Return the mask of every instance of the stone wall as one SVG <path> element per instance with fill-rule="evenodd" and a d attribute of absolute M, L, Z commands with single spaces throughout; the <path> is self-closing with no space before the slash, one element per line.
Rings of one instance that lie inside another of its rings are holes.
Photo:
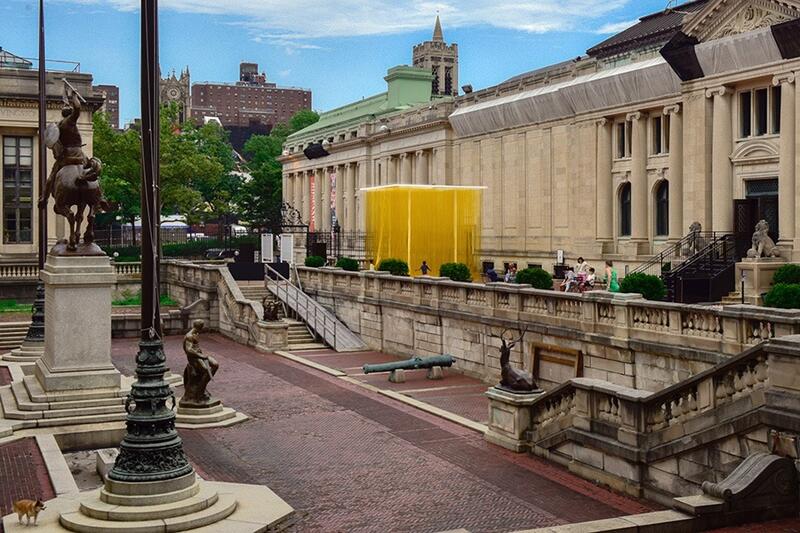
<path fill-rule="evenodd" d="M 454 355 L 459 370 L 492 383 L 499 377 L 499 335 L 507 328 L 513 336 L 525 329 L 524 339 L 512 352 L 512 362 L 529 370 L 538 364 L 538 378 L 547 389 L 575 376 L 598 379 L 626 387 L 658 392 L 767 339 L 800 332 L 800 312 L 744 306 L 713 307 L 645 301 L 638 295 L 614 294 L 601 291 L 579 294 L 537 290 L 523 285 L 458 283 L 442 278 L 418 278 L 396 277 L 377 272 L 350 272 L 329 268 L 316 269 L 297 267 L 303 289 L 331 310 L 372 348 L 400 355 Z M 558 349 L 577 354 L 565 357 Z"/>

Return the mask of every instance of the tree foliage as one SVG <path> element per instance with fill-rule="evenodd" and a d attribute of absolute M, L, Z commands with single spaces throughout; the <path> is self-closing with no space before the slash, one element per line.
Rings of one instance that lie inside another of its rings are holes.
<path fill-rule="evenodd" d="M 518 271 L 515 278 L 515 282 L 519 284 L 529 284 L 533 286 L 533 288 L 547 290 L 553 290 L 553 280 L 550 273 L 540 268 L 527 268 Z"/>
<path fill-rule="evenodd" d="M 659 276 L 644 274 L 646 273 L 632 273 L 626 276 L 622 281 L 620 285 L 620 291 L 624 293 L 640 293 L 645 299 L 657 301 L 663 300 L 666 295 L 666 289 L 663 280 Z"/>
<path fill-rule="evenodd" d="M 233 212 L 235 208 L 234 200 L 242 182 L 242 177 L 235 172 L 235 158 L 226 133 L 218 124 L 210 123 L 198 127 L 190 122 L 179 124 L 177 107 L 172 105 L 162 108 L 160 119 L 160 189 L 162 214 L 179 214 L 185 216 L 189 223 L 218 219 L 220 215 Z M 103 163 L 102 186 L 106 197 L 114 208 L 114 214 L 123 222 L 133 225 L 135 218 L 140 217 L 141 153 L 141 133 L 133 128 L 123 131 L 112 129 L 103 114 L 97 113 L 94 118 L 94 139 L 93 152 Z"/>
<path fill-rule="evenodd" d="M 282 164 L 276 159 L 282 154 L 283 146 L 288 136 L 318 121 L 320 116 L 313 111 L 305 109 L 298 112 L 290 119 L 288 124 L 277 124 L 268 135 L 254 135 L 245 143 L 244 153 L 248 160 L 247 168 L 252 178 L 243 184 L 237 197 L 240 218 L 254 226 L 270 230 L 275 233 L 279 232 L 281 223 L 282 191 Z"/>
<path fill-rule="evenodd" d="M 451 263 L 445 263 L 440 266 L 439 276 L 449 278 L 453 281 L 462 282 L 472 282 L 471 273 L 468 266 L 463 263 L 453 262 Z"/>

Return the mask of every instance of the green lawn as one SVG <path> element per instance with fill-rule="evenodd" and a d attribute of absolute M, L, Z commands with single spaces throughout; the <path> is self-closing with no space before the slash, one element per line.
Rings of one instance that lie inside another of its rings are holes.
<path fill-rule="evenodd" d="M 20 304 L 15 300 L 11 300 L 5 299 L 0 301 L 0 313 L 15 312 L 32 312 L 32 304 Z"/>
<path fill-rule="evenodd" d="M 141 291 L 134 294 L 126 291 L 121 296 L 121 297 L 112 301 L 112 306 L 141 306 Z M 176 306 L 179 304 L 167 295 L 160 295 L 160 304 L 163 306 Z"/>

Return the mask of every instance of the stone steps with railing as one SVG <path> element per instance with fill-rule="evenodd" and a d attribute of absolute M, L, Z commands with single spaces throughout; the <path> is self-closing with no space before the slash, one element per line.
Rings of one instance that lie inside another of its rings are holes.
<path fill-rule="evenodd" d="M 742 459 L 755 452 L 795 451 L 796 433 L 800 420 L 800 334 L 776 339 L 751 348 L 728 360 L 662 391 L 654 393 L 617 386 L 601 380 L 581 378 L 572 379 L 538 398 L 530 407 L 530 428 L 525 437 L 533 453 L 555 460 L 581 476 L 606 484 L 630 494 L 667 502 L 672 497 L 699 494 L 704 481 L 717 482 L 729 474 Z"/>

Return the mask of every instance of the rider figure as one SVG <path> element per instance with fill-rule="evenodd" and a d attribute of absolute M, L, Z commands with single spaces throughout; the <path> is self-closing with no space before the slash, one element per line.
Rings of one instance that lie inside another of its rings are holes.
<path fill-rule="evenodd" d="M 80 99 L 76 91 L 69 87 L 65 87 L 64 106 L 61 112 L 63 119 L 58 123 L 59 137 L 52 148 L 55 160 L 41 196 L 38 202 L 40 208 L 45 206 L 50 195 L 53 191 L 53 187 L 56 175 L 60 169 L 68 165 L 80 165 L 85 167 L 90 163 L 82 149 L 82 138 L 77 125 L 81 110 Z M 79 181 L 92 181 L 97 179 L 97 175 L 92 173 L 85 177 L 77 177 Z"/>

